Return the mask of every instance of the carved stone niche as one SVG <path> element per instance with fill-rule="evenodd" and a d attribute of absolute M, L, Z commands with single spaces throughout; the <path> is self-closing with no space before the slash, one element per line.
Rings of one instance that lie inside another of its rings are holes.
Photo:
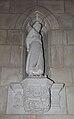
<path fill-rule="evenodd" d="M 30 76 L 25 75 L 24 80 L 18 83 L 12 83 L 9 85 L 8 92 L 7 109 L 6 113 L 9 114 L 66 114 L 66 106 L 65 89 L 64 84 L 54 83 L 51 79 L 46 77 L 46 76 L 48 73 L 48 32 L 50 29 L 50 25 L 48 21 L 43 14 L 38 11 L 36 11 L 27 18 L 24 23 L 23 28 L 24 26 L 23 34 L 23 42 L 24 44 L 25 35 L 24 37 L 24 32 L 28 31 L 29 29 L 29 24 L 33 24 L 37 20 L 43 24 L 42 34 L 43 36 L 44 51 L 45 57 L 45 75 L 43 76 L 34 76 L 28 77 Z M 25 64 L 26 58 L 24 59 L 23 57 L 23 60 L 24 64 Z M 25 73 L 25 65 L 22 65 L 24 66 L 24 75 Z M 26 31 L 25 30 L 26 28 Z"/>
<path fill-rule="evenodd" d="M 48 55 L 49 54 L 48 51 L 48 41 L 49 37 L 48 39 L 49 36 L 48 35 L 50 31 L 50 25 L 48 21 L 45 16 L 46 15 L 44 15 L 40 12 L 38 11 L 33 12 L 29 17 L 27 17 L 23 25 L 23 29 L 22 40 L 24 45 L 25 43 L 26 44 L 25 41 L 27 33 L 28 34 L 29 29 L 30 25 L 31 25 L 35 22 L 38 21 L 43 25 L 42 32 L 43 39 L 41 40 L 43 40 L 44 54 L 44 67 L 45 65 L 44 70 L 45 74 L 48 75 L 48 70 L 49 66 Z M 26 50 L 25 50 L 25 54 L 23 51 L 23 57 L 24 55 L 23 60 L 23 65 L 24 63 L 23 72 L 23 80 L 26 76 L 27 78 L 27 75 L 25 71 L 26 67 L 25 69 L 26 65 L 24 64 L 26 64 L 26 60 L 27 54 Z M 25 46 L 23 49 L 27 49 L 26 48 L 26 45 Z M 26 35 L 24 35 L 24 31 L 25 33 Z"/>

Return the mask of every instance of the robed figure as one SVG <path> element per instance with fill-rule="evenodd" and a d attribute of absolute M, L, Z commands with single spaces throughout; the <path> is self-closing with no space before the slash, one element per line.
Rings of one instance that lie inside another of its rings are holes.
<path fill-rule="evenodd" d="M 26 72 L 29 76 L 34 75 L 42 75 L 44 72 L 44 62 L 43 53 L 42 40 L 42 36 L 41 32 L 42 28 L 42 24 L 39 22 L 35 22 L 31 27 L 30 25 L 30 29 L 26 38 L 26 43 L 28 55 L 27 56 L 26 68 Z"/>

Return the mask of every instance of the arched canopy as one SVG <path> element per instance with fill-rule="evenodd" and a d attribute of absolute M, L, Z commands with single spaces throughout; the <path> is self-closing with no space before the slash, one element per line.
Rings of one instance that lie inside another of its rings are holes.
<path fill-rule="evenodd" d="M 54 17 L 53 13 L 50 12 L 50 11 L 43 7 L 39 6 L 36 6 L 32 7 L 25 11 L 24 14 L 19 15 L 19 16 L 15 25 L 15 28 L 18 29 L 25 29 L 23 28 L 27 27 L 28 23 L 32 24 L 34 22 L 37 20 L 38 20 L 48 29 L 59 29 L 59 25 L 57 20 L 55 16 Z"/>

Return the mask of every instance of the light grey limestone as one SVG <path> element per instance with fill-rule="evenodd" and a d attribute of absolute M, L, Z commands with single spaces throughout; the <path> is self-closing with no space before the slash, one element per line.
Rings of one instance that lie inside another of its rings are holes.
<path fill-rule="evenodd" d="M 10 5 L 9 0 L 1 0 L 0 3 L 0 13 L 8 13 L 9 11 L 9 9 Z"/>
<path fill-rule="evenodd" d="M 59 24 L 56 18 L 53 14 L 49 14 L 51 15 L 47 15 L 45 19 L 47 19 L 49 21 L 49 25 L 51 26 L 48 26 L 52 29 L 59 29 Z"/>
<path fill-rule="evenodd" d="M 74 46 L 64 46 L 64 66 L 73 67 L 74 65 Z"/>
<path fill-rule="evenodd" d="M 48 10 L 43 8 L 43 7 L 40 6 L 33 6 L 32 8 L 29 9 L 27 9 L 27 11 L 25 12 L 25 14 L 20 14 L 15 26 L 16 29 L 22 29 L 22 27 L 27 16 L 27 15 L 30 15 L 30 17 L 32 20 L 35 20 L 36 17 L 36 13 L 37 11 L 40 11 L 38 12 L 39 20 L 41 20 L 42 21 L 42 19 L 44 19 L 44 21 L 46 22 L 46 20 L 48 20 L 49 24 L 47 24 L 46 26 L 48 29 L 51 28 L 51 29 L 59 29 L 59 24 L 58 21 L 57 22 L 56 15 L 54 15 L 48 11 Z M 42 14 L 44 14 L 45 15 L 45 17 Z M 41 13 L 43 13 L 41 14 Z M 29 20 L 30 21 L 30 19 Z M 31 14 L 31 15 L 30 14 Z M 28 20 L 28 19 L 27 19 Z M 49 26 L 50 25 L 50 26 Z"/>
<path fill-rule="evenodd" d="M 60 45 L 65 44 L 66 40 L 66 32 L 63 30 L 52 30 L 51 35 L 51 44 L 54 45 Z"/>
<path fill-rule="evenodd" d="M 35 22 L 33 25 L 33 27 L 29 26 L 27 30 L 28 30 L 28 33 L 26 39 L 26 45 L 28 54 L 27 58 L 26 67 L 26 73 L 31 76 L 34 75 L 42 75 L 44 72 L 44 62 L 43 53 L 43 49 L 44 47 L 42 45 L 43 36 L 40 36 L 43 34 L 41 32 L 43 27 L 40 22 Z M 40 30 L 40 34 L 39 32 Z"/>
<path fill-rule="evenodd" d="M 68 45 L 74 45 L 74 30 L 67 30 L 66 33 L 67 31 L 67 35 Z"/>
<path fill-rule="evenodd" d="M 67 102 L 68 110 L 68 114 L 74 114 L 74 87 L 67 87 L 66 91 L 67 95 Z"/>
<path fill-rule="evenodd" d="M 13 66 L 22 66 L 22 56 L 21 51 L 22 53 L 22 47 L 20 46 L 12 46 L 11 50 L 11 54 L 10 65 Z"/>
<path fill-rule="evenodd" d="M 62 20 L 62 24 L 64 28 L 72 28 L 73 26 L 72 21 L 73 19 L 71 15 L 67 14 L 63 14 L 61 18 Z"/>
<path fill-rule="evenodd" d="M 69 68 L 50 68 L 50 71 L 49 71 L 51 79 L 53 79 L 57 84 L 57 82 L 64 83 L 65 83 L 66 86 L 71 86 L 73 83 L 71 73 L 71 69 Z"/>
<path fill-rule="evenodd" d="M 53 82 L 44 77 L 36 78 L 36 75 L 33 79 L 33 77 L 31 78 L 27 78 L 23 81 L 21 82 L 23 87 L 23 98 L 24 96 L 23 102 L 24 100 L 23 104 L 24 110 L 26 113 L 31 113 L 29 114 L 33 113 L 37 113 L 37 114 L 41 113 L 45 113 L 49 111 L 50 110 L 51 102 L 51 96 L 50 98 L 51 94 L 50 89 L 53 83 Z"/>
<path fill-rule="evenodd" d="M 39 77 L 41 78 L 34 76 L 36 77 L 29 77 L 24 80 L 20 83 L 11 83 L 8 90 L 8 94 L 7 109 L 7 114 L 43 114 L 41 113 L 46 114 L 66 114 L 66 106 L 65 93 L 65 89 L 63 84 L 52 84 L 54 83 L 50 80 L 44 77 Z M 50 97 L 51 99 L 51 109 L 50 106 Z M 50 95 L 50 90 L 51 92 L 51 98 Z M 12 104 L 11 102 L 12 100 Z"/>
<path fill-rule="evenodd" d="M 55 15 L 58 21 L 59 25 L 61 29 L 69 29 L 73 28 L 73 18 L 71 14 L 57 14 Z"/>
<path fill-rule="evenodd" d="M 0 30 L 0 44 L 6 44 L 7 32 L 6 30 Z"/>
<path fill-rule="evenodd" d="M 8 30 L 8 31 L 7 44 L 14 45 L 22 45 L 22 34 L 21 30 Z"/>
<path fill-rule="evenodd" d="M 10 51 L 11 47 L 10 46 L 2 45 L 0 47 L 0 66 L 5 66 L 9 65 L 10 59 Z"/>
<path fill-rule="evenodd" d="M 73 83 L 73 87 L 74 85 L 74 68 L 72 68 L 72 73 Z"/>
<path fill-rule="evenodd" d="M 0 86 L 0 114 L 5 114 L 6 112 L 6 107 L 7 95 L 7 87 Z"/>
<path fill-rule="evenodd" d="M 36 115 L 0 115 L 0 119 L 36 119 Z"/>
<path fill-rule="evenodd" d="M 72 115 L 37 115 L 37 119 L 74 119 L 74 116 Z"/>
<path fill-rule="evenodd" d="M 51 88 L 51 106 L 50 110 L 45 114 L 66 114 L 67 113 L 66 106 L 66 97 L 64 84 L 58 83 L 54 83 Z"/>
<path fill-rule="evenodd" d="M 30 114 L 39 113 L 43 113 L 48 111 L 50 107 L 50 88 L 53 83 L 52 81 L 46 80 L 48 79 L 41 77 L 43 78 L 39 77 L 41 78 L 37 77 L 39 78 L 33 77 L 35 78 L 27 78 L 20 83 L 16 84 L 12 83 L 14 84 L 10 84 L 9 90 L 8 93 L 9 95 L 8 96 L 7 113 L 10 114 Z M 12 101 L 11 107 L 10 105 L 11 99 Z"/>
<path fill-rule="evenodd" d="M 63 48 L 60 44 L 59 46 L 51 46 L 51 59 L 52 67 L 63 67 Z"/>
<path fill-rule="evenodd" d="M 14 29 L 16 23 L 17 17 L 18 19 L 19 14 L 0 14 L 0 29 Z"/>
<path fill-rule="evenodd" d="M 24 13 L 25 11 L 26 10 L 35 5 L 36 4 L 36 0 L 30 0 L 32 1 L 28 0 L 24 0 L 26 1 L 22 0 L 21 1 L 19 0 L 15 1 L 17 0 L 11 0 L 11 5 L 10 12 L 13 13 Z"/>
<path fill-rule="evenodd" d="M 4 67 L 2 68 L 1 77 L 1 85 L 7 85 L 11 83 L 12 82 L 20 82 L 22 79 L 22 68 L 16 68 L 8 67 Z"/>
<path fill-rule="evenodd" d="M 24 20 L 25 20 L 27 16 L 24 14 L 20 14 L 18 19 L 17 20 L 16 24 L 15 25 L 15 29 L 23 29 Z"/>
<path fill-rule="evenodd" d="M 65 0 L 65 12 L 70 14 L 74 14 L 74 1 L 72 0 Z"/>
<path fill-rule="evenodd" d="M 49 43 L 48 48 L 48 64 L 47 65 L 48 69 L 52 66 L 51 61 L 51 47 Z"/>
<path fill-rule="evenodd" d="M 74 14 L 72 14 L 72 21 L 73 31 L 74 29 Z"/>
<path fill-rule="evenodd" d="M 5 113 L 10 114 L 23 114 L 24 110 L 23 105 L 23 89 L 21 85 L 19 84 L 21 83 L 13 84 L 15 83 L 11 84 L 10 85 L 10 86 L 8 90 L 8 95 L 7 108 L 7 112 Z M 11 104 L 11 102 L 12 102 L 12 103 Z"/>
<path fill-rule="evenodd" d="M 21 119 L 21 117 L 20 116 L 14 115 L 0 115 L 0 119 L 19 119 L 19 116 L 20 118 Z"/>
<path fill-rule="evenodd" d="M 62 0 L 57 1 L 55 0 L 49 0 L 51 1 L 47 0 L 46 1 L 44 0 L 38 0 L 38 4 L 46 8 L 52 12 L 53 13 L 64 13 L 64 4 Z"/>
<path fill-rule="evenodd" d="M 1 84 L 1 76 L 2 68 L 0 66 L 0 86 Z"/>

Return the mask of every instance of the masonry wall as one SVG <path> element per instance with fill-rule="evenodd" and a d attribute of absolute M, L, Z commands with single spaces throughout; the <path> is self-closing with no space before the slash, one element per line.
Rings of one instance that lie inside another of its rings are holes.
<path fill-rule="evenodd" d="M 74 1 L 72 0 L 0 0 L 0 119 L 58 119 L 74 119 Z M 26 18 L 26 15 L 24 15 L 24 12 L 31 7 L 35 6 L 35 5 L 44 7 L 48 10 L 54 15 L 58 22 L 59 26 L 59 28 L 56 27 L 56 28 L 51 29 L 51 37 L 49 40 L 48 38 L 49 46 L 48 50 L 49 54 L 49 69 L 48 67 L 49 73 L 49 77 L 53 79 L 56 82 L 61 82 L 65 83 L 66 87 L 66 92 L 67 110 L 67 114 L 65 115 L 19 115 L 6 115 L 6 109 L 7 93 L 7 89 L 10 82 L 18 82 L 22 80 L 22 34 L 22 29 L 23 17 Z M 22 19 L 20 19 L 20 17 L 22 14 Z"/>

